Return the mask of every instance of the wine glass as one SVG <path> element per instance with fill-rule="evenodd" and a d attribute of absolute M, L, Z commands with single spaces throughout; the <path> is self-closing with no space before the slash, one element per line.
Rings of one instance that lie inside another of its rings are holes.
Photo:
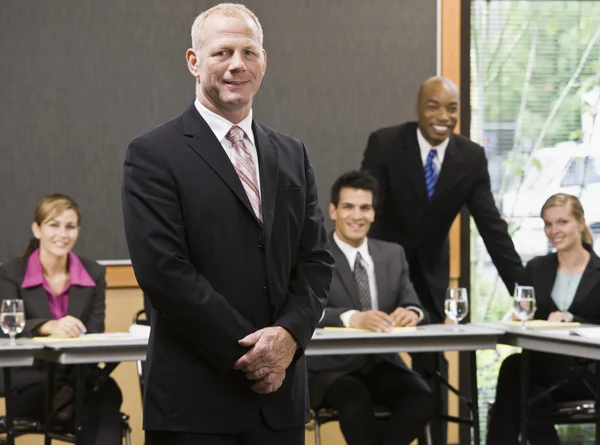
<path fill-rule="evenodd" d="M 536 310 L 535 292 L 533 286 L 521 286 L 515 286 L 513 308 L 513 312 L 517 318 L 521 319 L 521 328 L 526 329 L 525 323 L 527 319 L 531 318 L 534 314 Z"/>
<path fill-rule="evenodd" d="M 10 339 L 8 344 L 15 347 L 16 343 L 15 339 L 17 334 L 20 334 L 23 330 L 25 325 L 25 321 L 23 300 L 17 299 L 6 299 L 2 301 L 0 313 L 0 326 L 3 332 L 9 335 Z"/>
<path fill-rule="evenodd" d="M 458 323 L 465 318 L 468 313 L 469 306 L 467 288 L 448 288 L 446 292 L 446 297 L 444 305 L 446 315 L 452 320 L 455 325 L 453 331 L 459 331 Z"/>

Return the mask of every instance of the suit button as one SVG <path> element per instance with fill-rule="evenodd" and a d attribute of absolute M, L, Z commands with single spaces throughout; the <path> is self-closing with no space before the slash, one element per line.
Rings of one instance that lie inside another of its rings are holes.
<path fill-rule="evenodd" d="M 270 295 L 270 290 L 268 286 L 264 286 L 262 289 L 262 294 L 267 296 Z"/>
<path fill-rule="evenodd" d="M 264 245 L 264 239 L 261 237 L 256 240 L 256 247 L 258 248 L 262 248 Z"/>

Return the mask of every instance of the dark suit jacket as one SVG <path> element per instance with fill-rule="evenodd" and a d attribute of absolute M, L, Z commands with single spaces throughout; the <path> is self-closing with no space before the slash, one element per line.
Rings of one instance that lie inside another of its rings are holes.
<path fill-rule="evenodd" d="M 24 329 L 20 336 L 29 337 L 37 335 L 35 331 L 39 326 L 52 319 L 46 291 L 40 286 L 22 289 L 21 285 L 25 275 L 28 258 L 17 258 L 0 266 L 0 296 L 18 298 L 23 300 L 26 320 Z M 105 268 L 94 261 L 79 256 L 84 267 L 95 283 L 96 287 L 81 287 L 73 284 L 68 291 L 69 297 L 68 314 L 81 320 L 86 327 L 88 333 L 99 333 L 104 332 L 105 315 L 105 293 L 106 289 Z M 22 387 L 34 382 L 44 381 L 45 375 L 45 363 L 36 361 L 32 368 L 15 368 L 13 374 L 13 386 L 17 388 Z M 69 379 L 71 367 L 60 367 L 57 372 L 58 388 Z"/>
<path fill-rule="evenodd" d="M 433 319 L 445 319 L 443 304 L 449 280 L 449 252 L 448 235 L 452 222 L 465 204 L 473 217 L 488 250 L 507 288 L 512 291 L 515 282 L 522 282 L 523 270 L 521 261 L 507 232 L 507 224 L 500 216 L 492 195 L 486 157 L 483 148 L 464 137 L 456 134 L 451 135 L 440 173 L 431 202 L 427 200 L 423 166 L 417 136 L 417 122 L 410 122 L 401 125 L 380 129 L 370 135 L 361 168 L 369 171 L 377 180 L 380 188 L 376 218 L 370 232 L 371 237 L 398 243 L 404 247 L 415 287 L 419 281 L 416 275 L 422 276 L 433 302 L 426 301 L 424 295 L 420 295 L 422 302 L 432 313 Z"/>
<path fill-rule="evenodd" d="M 277 429 L 301 425 L 308 421 L 305 350 L 320 317 L 330 284 L 333 262 L 321 211 L 318 204 L 315 178 L 304 147 L 300 141 L 254 122 L 253 127 L 259 161 L 264 226 L 256 220 L 245 191 L 226 153 L 210 128 L 193 105 L 179 117 L 134 140 L 126 153 L 123 188 L 123 208 L 126 236 L 133 266 L 138 282 L 151 301 L 152 313 L 144 403 L 144 429 L 220 434 L 241 432 L 252 427 L 261 411 L 269 425 Z M 287 371 L 282 387 L 271 395 L 258 395 L 250 389 L 250 383 L 242 372 L 232 370 L 233 364 L 248 350 L 238 344 L 238 340 L 262 327 L 281 325 L 298 341 L 300 348 Z"/>
<path fill-rule="evenodd" d="M 377 291 L 378 309 L 390 314 L 398 307 L 414 306 L 423 310 L 409 277 L 409 267 L 402 247 L 396 244 L 369 238 L 368 243 L 369 251 L 374 263 Z M 332 253 L 336 264 L 327 305 L 318 327 L 332 326 L 342 327 L 341 314 L 350 310 L 361 310 L 356 281 L 346 257 L 331 236 Z M 367 356 L 361 355 L 333 355 L 329 356 L 312 356 L 307 359 L 312 407 L 319 406 L 326 390 L 333 381 L 340 376 L 360 370 L 366 362 Z M 405 364 L 398 354 L 387 354 L 378 356 L 410 373 Z M 421 324 L 428 322 L 429 316 L 425 310 Z"/>
<path fill-rule="evenodd" d="M 585 323 L 600 324 L 600 259 L 591 248 L 588 248 L 591 256 L 577 289 L 572 303 L 568 310 L 573 316 L 573 321 Z M 556 278 L 558 267 L 557 253 L 551 253 L 547 255 L 536 257 L 527 263 L 525 283 L 534 287 L 537 307 L 534 318 L 546 320 L 550 313 L 559 310 L 551 296 L 551 292 Z"/>

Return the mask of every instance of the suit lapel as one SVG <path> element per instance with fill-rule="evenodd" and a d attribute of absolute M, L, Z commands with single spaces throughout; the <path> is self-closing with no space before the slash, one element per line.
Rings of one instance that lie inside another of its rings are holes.
<path fill-rule="evenodd" d="M 188 144 L 215 172 L 228 186 L 249 211 L 255 218 L 254 212 L 241 182 L 231 162 L 220 143 L 208 125 L 200 115 L 196 109 L 194 103 L 183 115 L 183 134 L 188 137 Z"/>
<path fill-rule="evenodd" d="M 358 310 L 361 310 L 361 306 L 356 283 L 354 276 L 350 268 L 347 258 L 339 248 L 332 236 L 330 239 L 332 252 L 335 262 L 335 269 L 334 273 L 338 274 L 340 280 L 352 302 L 352 306 Z"/>
<path fill-rule="evenodd" d="M 416 126 L 409 125 L 398 134 L 398 141 L 396 145 L 403 148 L 398 152 L 401 158 L 397 164 L 403 166 L 405 173 L 410 177 L 409 181 L 413 186 L 418 199 L 424 202 L 428 202 L 426 193 L 424 169 L 416 132 Z"/>
<path fill-rule="evenodd" d="M 50 319 L 54 318 L 51 313 L 47 294 L 43 286 L 39 285 L 34 287 L 21 289 L 21 292 L 24 296 L 26 306 L 29 306 L 29 310 L 36 316 L 31 318 Z M 26 318 L 28 315 L 26 312 Z"/>
<path fill-rule="evenodd" d="M 462 154 L 460 148 L 456 143 L 454 135 L 451 135 L 446 150 L 438 179 L 433 193 L 432 201 L 434 200 L 452 187 L 457 177 L 461 172 Z"/>
<path fill-rule="evenodd" d="M 68 309 L 67 314 L 80 319 L 81 319 L 85 308 L 89 305 L 89 301 L 93 292 L 93 288 L 89 287 L 71 286 L 68 291 L 69 299 Z"/>
<path fill-rule="evenodd" d="M 591 252 L 590 260 L 583 274 L 572 303 L 570 307 L 574 307 L 575 305 L 582 304 L 587 299 L 594 288 L 600 281 L 600 258 Z"/>
<path fill-rule="evenodd" d="M 379 311 L 386 307 L 388 303 L 387 298 L 389 293 L 386 284 L 389 283 L 386 262 L 379 244 L 370 239 L 368 241 L 369 252 L 374 264 L 375 277 L 377 292 L 377 298 Z"/>
<path fill-rule="evenodd" d="M 261 192 L 261 201 L 263 216 L 263 221 L 267 239 L 270 239 L 274 217 L 276 192 L 279 172 L 277 149 L 275 142 L 268 138 L 268 134 L 265 129 L 254 121 L 253 126 L 259 161 Z"/>
<path fill-rule="evenodd" d="M 551 292 L 555 282 L 558 268 L 558 262 L 555 254 L 549 256 L 546 263 L 540 269 L 540 279 L 535 281 L 536 298 L 538 306 L 544 305 L 548 305 L 548 313 L 558 310 L 554 301 L 551 296 Z"/>

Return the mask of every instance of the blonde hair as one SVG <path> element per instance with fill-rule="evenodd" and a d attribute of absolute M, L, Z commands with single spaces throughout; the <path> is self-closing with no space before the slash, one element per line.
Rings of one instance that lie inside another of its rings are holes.
<path fill-rule="evenodd" d="M 80 208 L 76 201 L 67 195 L 58 193 L 45 195 L 38 203 L 34 212 L 34 222 L 39 226 L 47 220 L 61 214 L 67 210 L 73 210 L 77 216 L 77 225 L 79 226 L 81 219 L 81 213 Z M 27 257 L 39 247 L 39 241 L 36 237 L 31 238 L 23 256 Z"/>
<path fill-rule="evenodd" d="M 260 46 L 263 47 L 263 32 L 262 27 L 256 15 L 243 4 L 229 3 L 222 3 L 217 5 L 216 5 L 198 15 L 194 21 L 191 30 L 192 47 L 195 51 L 200 48 L 202 41 L 202 28 L 208 17 L 214 13 L 219 13 L 228 17 L 242 17 L 245 15 L 251 18 L 257 26 Z"/>
<path fill-rule="evenodd" d="M 543 205 L 540 214 L 542 218 L 545 211 L 550 208 L 561 206 L 569 206 L 573 216 L 577 221 L 581 221 L 584 217 L 584 211 L 580 201 L 576 196 L 564 193 L 558 193 L 549 197 Z M 586 225 L 582 232 L 582 243 L 593 246 L 593 237 L 590 228 Z"/>

